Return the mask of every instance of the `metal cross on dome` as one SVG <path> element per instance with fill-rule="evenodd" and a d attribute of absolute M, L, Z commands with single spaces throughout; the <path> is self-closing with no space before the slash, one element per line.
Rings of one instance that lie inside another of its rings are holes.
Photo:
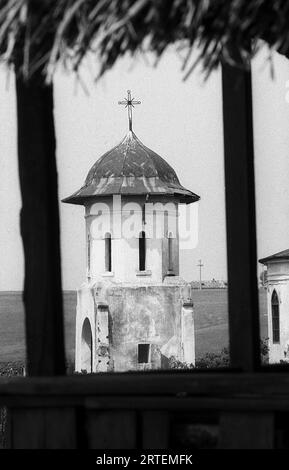
<path fill-rule="evenodd" d="M 127 90 L 127 99 L 126 97 L 123 101 L 119 101 L 118 104 L 125 105 L 125 108 L 128 108 L 129 129 L 131 132 L 132 130 L 132 109 L 135 105 L 140 104 L 141 104 L 141 101 L 138 101 L 133 98 L 131 98 L 131 91 L 129 90 Z"/>

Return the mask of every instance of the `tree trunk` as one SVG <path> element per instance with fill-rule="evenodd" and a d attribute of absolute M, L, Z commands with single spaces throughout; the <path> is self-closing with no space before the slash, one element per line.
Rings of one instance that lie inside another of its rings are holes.
<path fill-rule="evenodd" d="M 53 88 L 44 84 L 43 76 L 39 73 L 26 83 L 20 76 L 16 81 L 18 125 L 18 150 L 20 183 L 22 198 L 21 221 L 21 233 L 23 241 L 25 260 L 24 300 L 26 317 L 27 370 L 29 375 L 39 376 L 48 375 L 60 375 L 65 373 L 65 363 L 62 298 L 58 201 L 56 160 L 55 151 L 55 135 L 53 113 Z"/>
<path fill-rule="evenodd" d="M 229 303 L 229 330 L 231 367 L 251 372 L 257 370 L 260 366 L 261 355 L 260 350 L 259 316 L 257 278 L 256 222 L 255 211 L 254 149 L 251 74 L 250 70 L 241 70 L 236 67 L 224 64 L 222 70 L 223 112 L 226 201 L 227 243 L 227 254 L 229 281 L 228 297 Z"/>

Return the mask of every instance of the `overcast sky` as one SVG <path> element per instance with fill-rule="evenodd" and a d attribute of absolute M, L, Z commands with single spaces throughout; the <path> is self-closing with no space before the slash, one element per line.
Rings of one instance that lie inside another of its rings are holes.
<path fill-rule="evenodd" d="M 82 72 L 88 95 L 73 77 L 60 71 L 55 79 L 55 117 L 57 141 L 57 158 L 59 177 L 59 199 L 68 196 L 82 185 L 91 166 L 101 155 L 119 142 L 127 132 L 127 113 L 117 102 L 125 97 L 127 89 L 131 89 L 134 97 L 141 100 L 142 104 L 134 112 L 134 131 L 144 144 L 158 153 L 172 165 L 183 185 L 201 196 L 199 207 L 199 244 L 194 250 L 180 253 L 181 273 L 187 280 L 198 279 L 197 261 L 201 258 L 204 264 L 203 279 L 227 279 L 226 258 L 222 114 L 221 75 L 216 71 L 205 84 L 202 75 L 196 73 L 183 83 L 179 59 L 171 52 L 166 54 L 157 68 L 149 67 L 141 57 L 133 62 L 127 57 L 123 59 L 95 85 L 87 65 Z M 286 83 L 289 78 L 289 62 L 278 55 L 274 56 L 275 80 L 270 77 L 270 69 L 263 54 L 254 61 L 253 70 L 254 115 L 257 195 L 258 256 L 262 257 L 287 248 L 289 243 L 289 134 L 288 130 L 289 114 L 289 105 L 286 101 Z M 15 95 L 13 74 L 8 77 L 6 69 L 2 68 L 0 72 L 0 209 L 0 290 L 17 290 L 23 287 L 23 255 L 19 229 L 20 194 L 17 172 Z M 60 203 L 63 282 L 64 289 L 75 289 L 83 282 L 85 274 L 84 212 L 82 207 Z"/>

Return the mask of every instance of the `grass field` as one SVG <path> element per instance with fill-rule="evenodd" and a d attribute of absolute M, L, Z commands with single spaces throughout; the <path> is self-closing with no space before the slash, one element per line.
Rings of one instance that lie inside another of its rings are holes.
<path fill-rule="evenodd" d="M 198 357 L 202 356 L 205 352 L 218 352 L 224 347 L 228 345 L 227 296 L 227 290 L 220 289 L 211 290 L 193 291 L 193 297 L 195 313 L 196 341 L 196 353 Z M 21 292 L 0 292 L 0 362 L 23 360 L 25 359 L 24 314 Z M 76 296 L 76 292 L 66 291 L 64 295 L 65 330 L 66 356 L 73 359 L 74 353 L 75 327 Z M 266 293 L 263 289 L 259 294 L 261 333 L 261 337 L 267 337 Z"/>

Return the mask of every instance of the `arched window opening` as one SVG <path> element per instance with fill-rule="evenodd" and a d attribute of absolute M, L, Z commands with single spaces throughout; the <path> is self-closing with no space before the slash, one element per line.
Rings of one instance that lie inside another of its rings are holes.
<path fill-rule="evenodd" d="M 92 372 L 92 332 L 90 322 L 88 318 L 87 317 L 84 321 L 82 329 L 81 344 L 81 370 L 90 373 Z"/>
<path fill-rule="evenodd" d="M 168 236 L 168 270 L 169 272 L 173 272 L 173 239 L 171 231 Z"/>
<path fill-rule="evenodd" d="M 273 339 L 273 343 L 280 343 L 280 324 L 279 305 L 279 301 L 278 296 L 275 290 L 274 289 L 271 300 L 272 316 L 272 327 Z"/>
<path fill-rule="evenodd" d="M 111 235 L 110 233 L 106 233 L 105 238 L 105 271 L 107 272 L 111 272 L 112 270 L 112 263 L 111 244 Z"/>
<path fill-rule="evenodd" d="M 145 271 L 146 269 L 146 238 L 145 233 L 146 232 L 142 231 L 139 236 L 139 271 Z"/>

